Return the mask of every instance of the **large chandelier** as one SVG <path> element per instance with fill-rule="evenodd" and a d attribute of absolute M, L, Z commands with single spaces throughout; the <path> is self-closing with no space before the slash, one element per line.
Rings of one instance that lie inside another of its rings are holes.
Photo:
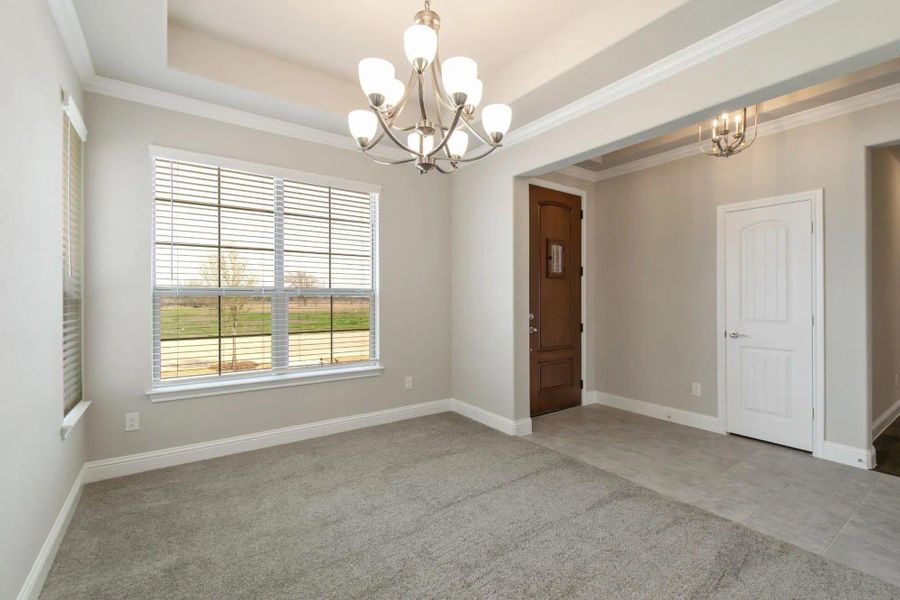
<path fill-rule="evenodd" d="M 755 105 L 752 116 L 753 120 L 752 138 L 747 136 L 748 118 L 748 111 L 746 107 L 730 115 L 726 112 L 715 118 L 711 122 L 711 132 L 710 139 L 705 142 L 703 138 L 703 124 L 698 125 L 698 144 L 701 151 L 708 155 L 718 157 L 728 157 L 738 153 L 749 147 L 755 141 L 758 132 L 759 106 Z"/>
<path fill-rule="evenodd" d="M 480 134 L 473 125 L 476 110 L 482 98 L 482 81 L 478 79 L 476 62 L 466 57 L 454 57 L 441 61 L 438 52 L 439 15 L 430 9 L 430 0 L 425 0 L 425 8 L 414 16 L 414 24 L 407 28 L 403 37 L 405 53 L 413 68 L 406 86 L 395 77 L 395 68 L 389 61 L 379 58 L 365 58 L 359 62 L 359 80 L 370 106 L 368 110 L 354 110 L 348 114 L 349 130 L 363 153 L 381 164 L 399 164 L 413 162 L 421 174 L 434 169 L 449 174 L 462 163 L 479 160 L 498 148 L 511 123 L 511 108 L 502 104 L 490 104 L 481 109 L 481 120 L 485 135 Z M 407 160 L 387 161 L 373 157 L 369 152 L 385 137 L 411 155 Z M 469 136 L 466 129 L 487 148 L 475 156 L 466 156 L 469 144 Z M 408 126 L 399 125 L 399 118 L 415 95 L 414 119 L 407 119 Z M 430 74 L 430 85 L 433 101 L 426 96 L 426 74 Z"/>

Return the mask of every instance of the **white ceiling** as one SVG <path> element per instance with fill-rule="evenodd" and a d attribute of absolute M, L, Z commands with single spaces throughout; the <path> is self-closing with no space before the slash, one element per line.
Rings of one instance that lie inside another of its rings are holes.
<path fill-rule="evenodd" d="M 403 31 L 412 23 L 413 15 L 425 6 L 421 0 L 340 0 L 329 2 L 317 0 L 169 0 L 169 21 L 242 46 L 260 51 L 349 80 L 355 80 L 358 60 L 368 56 L 380 56 L 392 61 L 398 69 L 406 66 L 402 45 Z M 613 8 L 624 3 L 605 0 L 490 0 L 485 1 L 433 0 L 432 7 L 442 18 L 440 37 L 442 57 L 464 54 L 475 59 L 484 73 L 491 72 L 547 35 L 600 4 L 606 4 Z M 653 0 L 651 4 L 665 6 L 672 3 Z"/>
<path fill-rule="evenodd" d="M 74 4 L 97 75 L 297 124 L 346 135 L 346 112 L 366 103 L 356 81 L 356 64 L 366 56 L 381 56 L 393 61 L 402 80 L 408 69 L 402 50 L 402 33 L 423 4 L 420 0 L 179 0 L 68 0 Z M 441 51 L 443 57 L 464 54 L 476 60 L 485 86 L 484 102 L 504 102 L 514 105 L 513 130 L 764 9 L 778 0 L 744 0 L 736 6 L 714 0 L 643 0 L 634 3 L 617 0 L 433 0 L 432 8 L 442 16 Z"/>

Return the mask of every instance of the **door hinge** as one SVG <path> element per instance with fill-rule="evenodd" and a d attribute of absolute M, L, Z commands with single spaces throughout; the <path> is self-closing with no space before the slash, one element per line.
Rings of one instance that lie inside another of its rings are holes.
<path fill-rule="evenodd" d="M 582 378 L 580 381 L 580 389 L 583 389 L 584 387 L 584 383 Z"/>
<path fill-rule="evenodd" d="M 582 322 L 580 325 L 580 332 L 584 333 L 584 326 Z"/>
<path fill-rule="evenodd" d="M 582 210 L 580 210 L 580 218 L 583 219 L 584 217 L 584 211 Z"/>
<path fill-rule="evenodd" d="M 580 268 L 580 276 L 583 276 L 584 274 L 584 270 L 583 266 L 581 267 Z"/>
<path fill-rule="evenodd" d="M 815 221 L 811 222 L 811 232 L 814 236 L 815 233 Z"/>

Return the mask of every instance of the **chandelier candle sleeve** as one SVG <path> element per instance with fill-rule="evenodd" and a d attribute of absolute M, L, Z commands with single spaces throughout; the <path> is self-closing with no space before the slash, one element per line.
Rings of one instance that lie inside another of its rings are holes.
<path fill-rule="evenodd" d="M 481 109 L 481 127 L 477 127 L 477 110 L 482 101 L 484 89 L 475 60 L 462 56 L 441 60 L 438 35 L 441 25 L 440 15 L 430 9 L 431 0 L 425 0 L 424 9 L 415 14 L 412 25 L 404 31 L 402 42 L 405 55 L 413 68 L 406 83 L 397 78 L 393 64 L 381 58 L 366 58 L 360 61 L 358 70 L 360 85 L 368 101 L 369 109 L 353 111 L 348 116 L 348 126 L 361 152 L 381 164 L 413 163 L 421 174 L 434 170 L 447 174 L 453 171 L 463 163 L 480 160 L 496 150 L 511 124 L 512 111 L 508 105 L 490 104 Z M 409 154 L 411 158 L 389 161 L 374 156 L 370 153 L 383 140 L 387 140 Z M 476 148 L 470 152 L 470 135 L 474 135 Z"/>

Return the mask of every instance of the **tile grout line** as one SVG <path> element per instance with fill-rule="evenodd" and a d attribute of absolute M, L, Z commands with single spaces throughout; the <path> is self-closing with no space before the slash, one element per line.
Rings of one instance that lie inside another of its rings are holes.
<path fill-rule="evenodd" d="M 874 484 L 858 503 L 841 527 L 834 535 L 829 542 L 822 554 L 824 557 L 832 546 L 834 542 L 844 530 L 854 516 L 858 513 L 859 509 L 865 501 L 873 492 L 876 486 Z"/>

